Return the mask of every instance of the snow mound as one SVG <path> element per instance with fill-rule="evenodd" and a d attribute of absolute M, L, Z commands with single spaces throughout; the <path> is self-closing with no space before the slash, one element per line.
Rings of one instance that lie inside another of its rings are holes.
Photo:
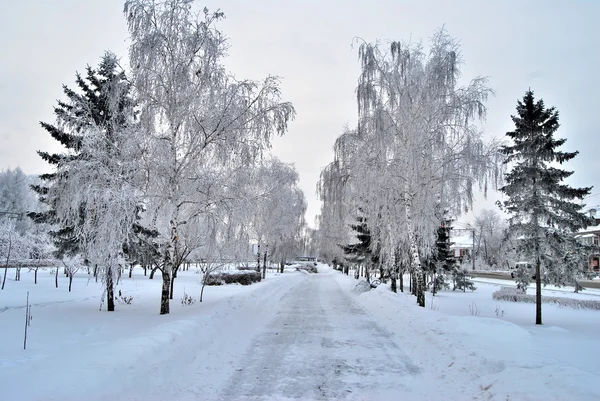
<path fill-rule="evenodd" d="M 354 286 L 353 291 L 358 294 L 370 291 L 371 287 L 369 283 L 365 280 L 361 280 Z"/>

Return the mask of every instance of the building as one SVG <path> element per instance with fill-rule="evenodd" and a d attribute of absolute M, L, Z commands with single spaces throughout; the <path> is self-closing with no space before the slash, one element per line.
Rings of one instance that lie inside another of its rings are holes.
<path fill-rule="evenodd" d="M 594 223 L 586 228 L 578 231 L 575 235 L 576 238 L 578 238 L 585 243 L 592 245 L 600 246 L 600 219 L 597 213 L 598 207 L 595 207 L 588 210 L 587 213 L 594 219 Z M 591 272 L 600 273 L 600 252 L 592 253 L 588 258 L 588 270 Z"/>
<path fill-rule="evenodd" d="M 450 249 L 454 257 L 461 261 L 465 260 L 465 258 L 470 259 L 470 256 L 473 250 L 473 237 L 472 230 L 456 229 L 452 229 L 450 236 Z"/>

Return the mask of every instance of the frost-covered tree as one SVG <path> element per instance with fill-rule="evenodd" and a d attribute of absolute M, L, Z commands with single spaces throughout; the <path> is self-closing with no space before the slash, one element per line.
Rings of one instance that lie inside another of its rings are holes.
<path fill-rule="evenodd" d="M 47 235 L 42 230 L 38 230 L 35 224 L 27 217 L 28 213 L 41 210 L 41 206 L 37 199 L 36 194 L 29 186 L 35 182 L 35 177 L 26 175 L 19 167 L 0 171 L 0 265 L 6 264 L 5 271 L 10 263 L 14 262 L 15 272 L 15 280 L 19 280 L 21 267 L 32 263 L 32 259 L 39 259 L 33 256 L 35 249 L 42 249 L 37 244 L 43 244 L 46 240 Z M 2 286 L 5 286 L 5 279 L 2 279 Z M 36 271 L 40 267 L 36 266 Z"/>
<path fill-rule="evenodd" d="M 255 210 L 254 227 L 265 245 L 269 245 L 264 252 L 264 259 L 278 260 L 281 272 L 287 258 L 292 256 L 305 225 L 304 216 L 306 209 L 306 204 L 303 193 L 298 187 L 298 174 L 293 166 L 283 163 L 274 157 L 266 160 L 257 171 L 258 175 L 257 179 L 252 181 L 258 184 L 254 204 L 257 206 Z M 266 273 L 266 266 L 263 262 L 263 279 Z"/>
<path fill-rule="evenodd" d="M 51 260 L 55 252 L 55 248 L 49 235 L 43 231 L 36 232 L 27 234 L 28 240 L 31 245 L 29 249 L 29 255 L 31 262 L 29 263 L 29 271 L 34 271 L 34 284 L 37 284 L 38 271 L 47 265 L 47 261 Z"/>
<path fill-rule="evenodd" d="M 457 289 L 465 291 L 467 288 L 473 291 L 477 289 L 476 288 L 473 281 L 468 277 L 468 271 L 460 266 L 456 266 L 454 271 L 453 280 L 453 291 Z"/>
<path fill-rule="evenodd" d="M 13 221 L 4 220 L 0 222 L 0 263 L 4 264 L 4 272 L 3 276 L 1 289 L 4 290 L 5 285 L 9 266 L 11 259 L 15 252 L 15 246 L 17 233 L 16 232 L 15 226 Z"/>
<path fill-rule="evenodd" d="M 372 251 L 371 243 L 372 239 L 371 229 L 369 227 L 367 219 L 360 215 L 357 219 L 356 223 L 351 225 L 355 238 L 352 243 L 342 246 L 342 249 L 345 255 L 345 260 L 349 263 L 353 264 L 356 268 L 355 277 L 358 278 L 360 269 L 363 269 L 367 282 L 370 282 L 370 271 L 378 261 L 378 255 Z"/>
<path fill-rule="evenodd" d="M 476 121 L 484 118 L 486 110 L 484 103 L 491 92 L 484 77 L 475 78 L 464 86 L 459 85 L 462 63 L 458 43 L 442 29 L 434 35 L 428 52 L 418 43 L 393 42 L 388 45 L 363 43 L 358 47 L 361 70 L 357 86 L 358 125 L 355 130 L 348 130 L 336 140 L 335 148 L 334 169 L 330 169 L 321 186 L 325 206 L 341 202 L 356 207 L 363 207 L 365 215 L 378 232 L 372 244 L 378 251 L 382 260 L 390 262 L 395 259 L 394 253 L 399 246 L 408 246 L 410 250 L 408 262 L 417 278 L 417 304 L 425 306 L 424 290 L 425 286 L 421 257 L 430 254 L 435 245 L 435 232 L 442 218 L 436 211 L 448 209 L 454 216 L 472 206 L 473 188 L 477 185 L 485 191 L 489 182 L 495 182 L 499 173 L 496 144 L 483 142 L 481 133 L 475 125 Z"/>
<path fill-rule="evenodd" d="M 320 215 L 318 217 L 319 245 L 322 257 L 329 261 L 334 261 L 341 263 L 344 259 L 344 254 L 342 245 L 350 243 L 354 237 L 350 225 L 355 223 L 356 219 L 352 214 L 344 197 L 345 193 L 344 188 L 346 174 L 339 162 L 334 161 L 324 168 L 321 172 L 319 181 L 317 184 L 317 193 L 322 203 Z M 348 264 L 346 263 L 344 267 L 344 272 L 348 274 Z"/>
<path fill-rule="evenodd" d="M 36 230 L 33 223 L 26 215 L 30 212 L 39 211 L 41 207 L 35 194 L 29 186 L 36 182 L 35 176 L 28 176 L 18 167 L 14 169 L 9 168 L 0 172 L 0 220 L 13 219 L 17 232 L 24 236 L 28 232 L 32 232 Z"/>
<path fill-rule="evenodd" d="M 456 260 L 450 248 L 452 244 L 450 240 L 450 235 L 452 228 L 452 219 L 446 216 L 445 217 L 437 230 L 436 248 L 434 249 L 433 261 L 435 268 L 432 291 L 434 295 L 438 290 L 450 287 L 446 280 L 447 276 L 454 273 L 456 268 Z"/>
<path fill-rule="evenodd" d="M 50 211 L 32 215 L 36 221 L 54 224 L 58 229 L 52 233 L 56 240 L 58 258 L 73 257 L 79 254 L 86 261 L 100 268 L 105 286 L 108 311 L 114 310 L 114 279 L 123 257 L 123 246 L 131 232 L 140 200 L 136 187 L 139 168 L 138 162 L 143 149 L 137 140 L 134 106 L 130 93 L 130 85 L 119 66 L 115 55 L 106 52 L 97 70 L 88 66 L 86 77 L 77 76 L 78 93 L 65 87 L 66 101 L 61 101 L 55 110 L 58 126 L 43 124 L 44 128 L 67 148 L 65 152 L 53 155 L 43 152 L 37 152 L 55 167 L 54 173 L 42 175 L 45 185 L 36 187 L 44 202 L 50 206 Z"/>
<path fill-rule="evenodd" d="M 476 230 L 476 244 L 477 248 L 476 252 L 485 262 L 489 266 L 497 266 L 501 257 L 500 254 L 502 250 L 504 233 L 506 223 L 495 210 L 487 209 L 483 209 L 475 219 L 474 226 Z"/>
<path fill-rule="evenodd" d="M 212 214 L 228 200 L 225 195 L 230 184 L 223 181 L 232 175 L 228 173 L 238 167 L 254 164 L 269 146 L 273 135 L 285 133 L 294 110 L 290 103 L 280 102 L 279 80 L 271 75 L 261 82 L 245 80 L 239 81 L 226 71 L 223 62 L 228 45 L 225 37 L 214 25 L 224 15 L 219 11 L 212 13 L 205 9 L 197 14 L 193 8 L 193 0 L 170 0 L 159 2 L 152 0 L 127 0 L 124 9 L 130 34 L 131 44 L 129 51 L 133 85 L 140 103 L 140 118 L 148 149 L 143 158 L 146 167 L 148 207 L 145 226 L 160 233 L 156 241 L 161 245 L 163 281 L 160 314 L 169 313 L 169 290 L 173 272 L 181 261 L 181 249 L 184 238 L 183 226 L 200 214 Z M 199 242 L 188 238 L 188 243 Z"/>
<path fill-rule="evenodd" d="M 517 115 L 511 116 L 516 129 L 506 134 L 512 143 L 502 148 L 502 153 L 506 156 L 505 163 L 513 164 L 510 172 L 505 175 L 506 185 L 499 189 L 507 196 L 507 200 L 501 203 L 504 210 L 511 216 L 509 220 L 510 231 L 519 236 L 515 242 L 518 253 L 524 255 L 535 266 L 536 296 L 536 324 L 542 324 L 541 285 L 573 283 L 577 275 L 582 273 L 581 265 L 577 268 L 577 263 L 565 263 L 567 255 L 580 249 L 573 234 L 578 230 L 590 224 L 590 219 L 581 211 L 584 205 L 573 201 L 582 199 L 591 192 L 591 187 L 583 188 L 572 188 L 562 182 L 574 173 L 561 169 L 557 166 L 574 158 L 578 152 L 564 152 L 558 150 L 567 140 L 553 137 L 559 126 L 559 113 L 554 107 L 546 108 L 542 99 L 535 101 L 533 92 L 529 89 L 517 104 Z M 520 285 L 524 287 L 528 282 L 530 275 L 522 275 Z M 567 258 L 576 261 L 576 256 Z"/>
<path fill-rule="evenodd" d="M 81 256 L 78 254 L 73 256 L 67 256 L 63 257 L 62 262 L 66 272 L 69 279 L 69 284 L 68 291 L 71 292 L 73 279 L 75 275 L 78 271 L 84 267 L 85 262 Z"/>

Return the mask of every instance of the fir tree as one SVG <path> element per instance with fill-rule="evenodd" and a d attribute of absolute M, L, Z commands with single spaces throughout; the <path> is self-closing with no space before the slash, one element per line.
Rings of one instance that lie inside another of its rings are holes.
<path fill-rule="evenodd" d="M 556 150 L 565 143 L 567 139 L 555 139 L 554 134 L 559 127 L 559 113 L 554 107 L 546 108 L 542 99 L 535 101 L 533 92 L 529 90 L 517 105 L 517 116 L 511 116 L 516 130 L 507 133 L 513 144 L 505 146 L 500 151 L 506 156 L 505 163 L 514 163 L 511 171 L 505 175 L 506 185 L 500 189 L 509 198 L 499 205 L 511 215 L 509 222 L 511 232 L 520 237 L 516 242 L 517 252 L 527 257 L 535 267 L 536 295 L 536 324 L 542 324 L 541 297 L 541 284 L 554 284 L 562 285 L 566 282 L 574 283 L 575 277 L 583 271 L 572 264 L 564 264 L 566 255 L 580 249 L 572 234 L 590 223 L 589 218 L 581 212 L 583 205 L 572 201 L 580 200 L 590 193 L 591 188 L 573 188 L 561 182 L 573 173 L 556 167 L 555 163 L 561 164 L 574 158 L 578 152 L 564 152 Z M 527 286 L 530 275 L 523 275 L 519 279 L 519 287 Z"/>
<path fill-rule="evenodd" d="M 57 211 L 62 195 L 61 188 L 66 188 L 70 174 L 74 174 L 70 167 L 93 156 L 82 151 L 84 134 L 92 129 L 97 129 L 98 135 L 103 135 L 103 139 L 97 142 L 103 149 L 94 149 L 109 158 L 118 159 L 125 157 L 115 139 L 115 131 L 123 129 L 133 112 L 133 101 L 130 95 L 130 86 L 123 72 L 119 69 L 116 55 L 106 52 L 97 70 L 87 66 L 85 78 L 77 72 L 76 77 L 77 92 L 63 84 L 63 92 L 67 99 L 58 103 L 54 110 L 56 124 L 41 122 L 41 126 L 66 149 L 63 153 L 53 153 L 38 151 L 39 155 L 54 168 L 54 172 L 40 175 L 41 185 L 32 185 L 32 189 L 39 195 L 40 199 L 48 208 L 45 212 L 27 214 L 37 223 L 47 223 L 55 228 L 49 233 L 53 237 L 56 248 L 56 256 L 60 258 L 77 254 L 87 255 L 83 245 L 89 239 L 83 238 L 80 229 L 86 217 L 93 213 L 94 206 L 81 203 L 79 207 L 79 220 L 71 224 L 61 224 Z M 113 284 L 114 268 L 107 266 L 105 276 L 108 310 L 114 310 Z"/>
<path fill-rule="evenodd" d="M 450 248 L 452 244 L 450 241 L 451 221 L 452 219 L 445 217 L 437 231 L 436 247 L 434 252 L 434 267 L 435 265 L 432 293 L 435 295 L 439 289 L 445 289 L 449 288 L 449 284 L 446 281 L 446 275 L 453 272 L 456 261 Z"/>
<path fill-rule="evenodd" d="M 351 225 L 352 230 L 356 233 L 355 235 L 358 241 L 357 243 L 341 246 L 347 260 L 352 263 L 355 263 L 359 266 L 364 263 L 366 279 L 370 283 L 369 270 L 372 264 L 376 264 L 378 261 L 377 255 L 372 252 L 371 245 L 371 233 L 367 225 L 366 218 L 362 217 L 357 217 L 357 224 Z M 357 266 L 356 276 L 358 279 L 358 268 Z"/>
<path fill-rule="evenodd" d="M 469 279 L 468 271 L 457 266 L 454 270 L 454 286 L 453 290 L 459 289 L 460 290 L 462 289 L 464 293 L 467 288 L 473 291 L 476 290 L 473 281 Z"/>

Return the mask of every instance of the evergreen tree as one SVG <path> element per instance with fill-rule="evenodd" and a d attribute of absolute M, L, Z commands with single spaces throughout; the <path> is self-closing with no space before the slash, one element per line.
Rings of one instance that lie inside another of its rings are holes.
<path fill-rule="evenodd" d="M 469 279 L 468 271 L 458 266 L 454 268 L 454 285 L 453 290 L 459 289 L 460 290 L 462 289 L 464 293 L 467 288 L 473 291 L 477 289 L 476 288 L 473 281 Z"/>
<path fill-rule="evenodd" d="M 366 278 L 368 283 L 370 282 L 369 271 L 370 266 L 379 262 L 376 254 L 372 252 L 371 245 L 371 233 L 366 221 L 366 218 L 362 217 L 357 217 L 357 224 L 351 225 L 352 230 L 356 233 L 355 235 L 358 241 L 357 243 L 341 246 L 346 258 L 350 262 L 359 265 L 364 264 Z M 358 279 L 358 267 L 357 267 L 356 276 Z"/>
<path fill-rule="evenodd" d="M 536 293 L 536 324 L 542 324 L 541 297 L 541 285 L 552 284 L 562 285 L 566 282 L 573 282 L 582 269 L 573 264 L 564 264 L 565 255 L 581 249 L 572 234 L 590 223 L 589 218 L 581 212 L 583 205 L 572 201 L 582 199 L 591 192 L 591 188 L 573 188 L 561 182 L 573 173 L 556 167 L 555 163 L 561 164 L 575 157 L 578 152 L 564 152 L 556 150 L 565 143 L 567 139 L 555 139 L 554 134 L 559 127 L 559 113 L 554 107 L 546 108 L 542 99 L 535 101 L 533 92 L 529 90 L 517 105 L 517 116 L 511 116 L 516 130 L 507 133 L 513 144 L 505 146 L 500 151 L 506 156 L 505 163 L 514 163 L 510 172 L 505 175 L 506 185 L 500 189 L 509 198 L 499 205 L 511 215 L 509 222 L 511 232 L 520 237 L 516 242 L 517 251 L 531 261 L 535 269 Z M 530 275 L 524 274 L 519 279 L 519 286 L 523 287 L 528 284 Z"/>
<path fill-rule="evenodd" d="M 130 156 L 123 154 L 122 143 L 117 137 L 129 123 L 133 114 L 133 101 L 130 95 L 130 86 L 124 74 L 120 69 L 115 55 L 107 52 L 96 70 L 88 65 L 85 78 L 77 72 L 76 78 L 77 92 L 63 85 L 63 91 L 67 99 L 58 103 L 54 110 L 56 124 L 41 122 L 42 127 L 65 148 L 65 152 L 52 154 L 42 150 L 37 153 L 54 168 L 54 172 L 40 175 L 41 184 L 32 186 L 33 190 L 40 196 L 40 200 L 48 206 L 47 211 L 28 214 L 35 222 L 50 224 L 54 228 L 49 234 L 53 237 L 58 258 L 80 254 L 87 258 L 88 252 L 96 250 L 86 249 L 85 244 L 93 242 L 94 238 L 86 237 L 90 232 L 89 227 L 94 224 L 91 220 L 98 220 L 103 212 L 100 199 L 89 198 L 74 207 L 78 212 L 78 218 L 65 218 L 65 210 L 73 207 L 66 207 L 73 195 L 72 191 L 77 191 L 72 181 L 76 174 L 87 174 L 92 180 L 99 179 L 101 184 L 109 181 L 103 174 L 117 175 L 97 161 L 101 158 L 119 163 Z M 103 267 L 106 290 L 108 311 L 114 310 L 114 299 L 113 284 L 116 266 L 110 264 Z M 80 170 L 88 168 L 85 173 Z"/>
<path fill-rule="evenodd" d="M 454 272 L 454 266 L 457 264 L 450 248 L 452 244 L 450 240 L 451 225 L 452 221 L 449 217 L 445 217 L 437 231 L 436 247 L 434 253 L 434 267 L 435 265 L 432 293 L 435 295 L 439 289 L 446 289 L 450 287 L 446 280 L 447 274 Z"/>

